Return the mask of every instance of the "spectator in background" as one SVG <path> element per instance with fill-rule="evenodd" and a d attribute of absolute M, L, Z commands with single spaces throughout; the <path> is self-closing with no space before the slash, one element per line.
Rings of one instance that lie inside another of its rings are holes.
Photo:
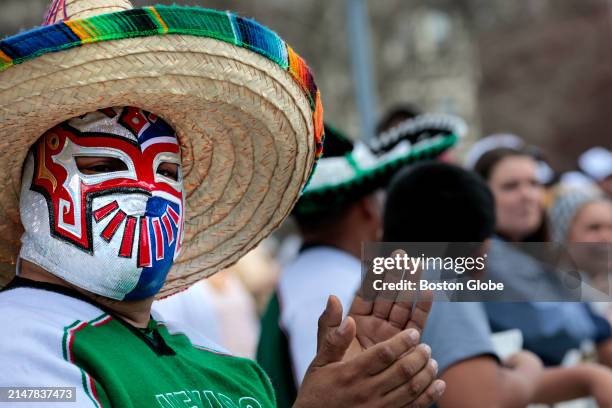
<path fill-rule="evenodd" d="M 549 164 L 542 151 L 532 146 L 528 147 L 523 139 L 516 135 L 509 133 L 496 133 L 480 139 L 471 146 L 466 155 L 464 162 L 466 168 L 473 170 L 476 164 L 482 156 L 489 152 L 497 149 L 504 148 L 529 151 L 529 153 L 537 162 L 537 176 L 540 183 L 547 186 L 551 185 L 556 181 L 557 176 Z"/>
<path fill-rule="evenodd" d="M 602 192 L 596 189 L 581 188 L 559 190 L 549 210 L 549 216 L 553 241 L 564 243 L 571 242 L 580 243 L 612 243 L 612 207 L 611 200 Z"/>
<path fill-rule="evenodd" d="M 510 367 L 504 367 L 497 356 L 491 337 L 491 332 L 483 306 L 477 302 L 434 302 L 423 338 L 432 343 L 432 353 L 439 364 L 440 377 L 447 380 L 447 391 L 438 404 L 439 407 L 497 407 L 525 406 L 534 396 L 536 382 L 542 370 L 540 359 L 529 353 L 515 354 L 508 363 Z M 431 164 L 427 163 L 405 169 L 394 178 L 390 186 L 384 217 L 384 242 L 483 242 L 480 252 L 484 252 L 487 242 L 494 232 L 495 214 L 493 197 L 486 185 L 479 177 L 457 167 L 441 163 Z M 416 196 L 418 200 L 410 199 Z"/>
<path fill-rule="evenodd" d="M 553 403 L 593 394 L 601 406 L 607 406 L 612 398 L 612 374 L 602 367 L 591 365 L 543 370 L 541 361 L 533 353 L 522 351 L 514 354 L 502 362 L 496 354 L 491 331 L 483 305 L 478 302 L 434 302 L 422 340 L 431 346 L 433 358 L 439 363 L 439 375 L 447 384 L 446 392 L 437 404 L 439 408 L 455 408 L 524 407 L 529 403 Z M 384 217 L 384 242 L 481 242 L 480 254 L 486 252 L 487 244 L 494 232 L 495 220 L 494 198 L 484 181 L 476 175 L 460 168 L 442 163 L 424 163 L 403 170 L 394 177 L 389 188 Z"/>
<path fill-rule="evenodd" d="M 473 170 L 477 162 L 487 153 L 500 148 L 517 149 L 522 149 L 525 145 L 524 141 L 519 137 L 513 134 L 507 133 L 497 133 L 482 138 L 476 141 L 470 148 L 466 154 L 464 162 L 466 168 Z"/>
<path fill-rule="evenodd" d="M 548 229 L 543 207 L 543 190 L 537 176 L 537 162 L 526 150 L 508 148 L 497 148 L 486 153 L 475 163 L 475 169 L 486 181 L 494 194 L 496 206 L 496 237 L 492 240 L 488 255 L 487 277 L 505 283 L 507 294 L 526 301 L 511 303 L 487 303 L 486 308 L 493 330 L 498 331 L 519 328 L 523 332 L 525 348 L 538 354 L 547 365 L 559 365 L 568 351 L 579 348 L 584 340 L 590 340 L 600 344 L 608 343 L 612 335 L 609 324 L 593 313 L 590 307 L 584 303 L 552 302 L 536 302 L 549 296 L 555 299 L 570 299 L 573 293 L 563 281 L 559 273 L 549 265 L 541 263 L 528 253 L 516 247 L 514 243 L 548 241 Z M 609 357 L 605 356 L 603 361 L 608 361 Z"/>
<path fill-rule="evenodd" d="M 496 234 L 508 242 L 546 242 L 548 238 L 548 230 L 544 214 L 542 185 L 538 177 L 538 163 L 529 152 L 521 148 L 502 147 L 488 151 L 481 156 L 474 165 L 474 169 L 482 178 L 486 180 L 495 197 L 496 209 Z"/>
<path fill-rule="evenodd" d="M 606 195 L 595 187 L 587 188 L 569 188 L 561 186 L 558 190 L 549 212 L 549 216 L 553 240 L 564 245 L 572 263 L 580 275 L 583 299 L 593 301 L 592 308 L 596 310 L 610 321 L 612 320 L 612 311 L 609 303 L 611 292 L 610 272 L 612 271 L 612 259 L 610 255 L 612 247 L 612 203 Z M 612 353 L 600 353 L 600 359 Z M 607 366 L 612 362 L 606 361 Z"/>
<path fill-rule="evenodd" d="M 611 200 L 606 198 L 601 197 L 593 200 L 585 204 L 578 212 L 573 220 L 568 233 L 569 240 L 572 242 L 579 242 L 612 243 L 612 207 Z"/>
<path fill-rule="evenodd" d="M 593 147 L 585 152 L 579 157 L 578 162 L 580 170 L 594 180 L 607 195 L 612 198 L 612 152 L 605 148 L 601 147 Z"/>

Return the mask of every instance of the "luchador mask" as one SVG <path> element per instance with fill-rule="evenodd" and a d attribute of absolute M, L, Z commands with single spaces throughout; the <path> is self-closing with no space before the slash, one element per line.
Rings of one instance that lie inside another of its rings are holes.
<path fill-rule="evenodd" d="M 174 130 L 165 122 L 151 113 L 135 108 L 109 108 L 71 119 L 46 132 L 33 147 L 24 169 L 20 206 L 22 222 L 25 228 L 20 257 L 33 263 L 77 286 L 102 296 L 120 300 L 135 300 L 152 296 L 160 290 L 171 267 L 180 250 L 184 219 L 184 199 L 180 160 L 180 150 Z M 82 162 L 95 164 L 89 168 L 83 168 Z M 96 161 L 112 165 L 96 165 Z M 170 166 L 175 172 L 165 171 Z"/>

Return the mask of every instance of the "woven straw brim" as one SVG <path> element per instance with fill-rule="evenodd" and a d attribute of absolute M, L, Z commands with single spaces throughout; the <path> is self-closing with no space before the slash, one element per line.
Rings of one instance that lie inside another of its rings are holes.
<path fill-rule="evenodd" d="M 14 262 L 18 252 L 22 228 L 19 219 L 20 172 L 29 147 L 48 129 L 72 117 L 109 106 L 135 106 L 156 113 L 175 128 L 181 144 L 186 194 L 186 225 L 182 251 L 159 296 L 169 295 L 235 262 L 277 227 L 290 212 L 311 171 L 315 156 L 315 133 L 311 103 L 299 85 L 278 64 L 249 50 L 218 40 L 185 35 L 169 35 L 125 39 L 90 44 L 56 53 L 45 54 L 0 73 L 0 262 Z M 0 271 L 1 285 L 11 278 L 8 273 Z"/>

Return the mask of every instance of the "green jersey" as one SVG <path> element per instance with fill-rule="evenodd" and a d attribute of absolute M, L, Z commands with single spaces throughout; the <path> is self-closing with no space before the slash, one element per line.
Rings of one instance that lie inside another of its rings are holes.
<path fill-rule="evenodd" d="M 69 289 L 17 278 L 0 296 L 0 327 L 9 328 L 0 332 L 0 387 L 76 387 L 77 402 L 66 403 L 66 407 L 165 408 L 254 408 L 275 406 L 273 390 L 267 377 L 255 362 L 216 351 L 209 343 L 188 327 L 177 327 L 171 322 L 152 318 L 146 330 L 135 328 L 106 310 Z M 26 407 L 28 403 L 20 403 L 18 407 Z"/>

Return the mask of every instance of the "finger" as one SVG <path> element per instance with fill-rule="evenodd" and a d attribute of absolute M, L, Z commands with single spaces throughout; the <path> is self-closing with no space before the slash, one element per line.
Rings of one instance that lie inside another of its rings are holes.
<path fill-rule="evenodd" d="M 358 316 L 366 316 L 371 314 L 373 306 L 373 301 L 365 299 L 362 294 L 358 293 L 355 297 L 349 311 L 349 315 Z"/>
<path fill-rule="evenodd" d="M 325 308 L 318 321 L 317 346 L 317 350 L 318 350 L 323 340 L 327 335 L 329 331 L 334 329 L 340 325 L 342 320 L 342 304 L 336 296 L 330 295 Z"/>
<path fill-rule="evenodd" d="M 410 302 L 399 301 L 392 305 L 388 320 L 391 325 L 401 330 L 405 329 L 408 323 L 411 321 L 414 304 Z"/>
<path fill-rule="evenodd" d="M 422 333 L 432 306 L 433 291 L 417 291 L 407 290 L 398 294 L 396 301 L 393 305 L 388 318 L 389 323 L 395 327 L 401 330 L 409 328 L 413 328 L 418 330 Z"/>
<path fill-rule="evenodd" d="M 314 365 L 319 367 L 336 362 L 342 361 L 346 352 L 356 335 L 356 324 L 352 317 L 347 317 L 342 322 L 338 328 L 329 332 L 328 333 L 323 340 L 322 344 L 315 357 L 314 361 Z"/>
<path fill-rule="evenodd" d="M 338 299 L 330 295 L 326 309 L 321 316 L 319 320 L 319 326 L 317 354 L 310 366 L 321 367 L 331 363 L 341 361 L 356 334 L 356 326 L 354 320 L 350 317 L 346 318 L 337 325 L 342 315 L 342 308 Z"/>
<path fill-rule="evenodd" d="M 362 353 L 349 363 L 358 372 L 372 376 L 384 370 L 395 363 L 398 358 L 413 348 L 417 346 L 420 337 L 419 332 L 413 329 L 409 329 L 401 332 L 391 338 L 372 347 Z"/>
<path fill-rule="evenodd" d="M 427 408 L 431 406 L 436 403 L 440 399 L 444 392 L 446 385 L 444 381 L 440 380 L 435 380 L 416 400 L 402 406 L 404 408 Z"/>
<path fill-rule="evenodd" d="M 414 350 L 403 356 L 398 360 L 390 368 L 378 374 L 379 389 L 385 394 L 390 393 L 394 395 L 399 394 L 405 396 L 412 395 L 411 401 L 415 399 L 435 380 L 437 373 L 437 363 L 431 359 L 431 348 L 425 344 L 420 344 Z"/>
<path fill-rule="evenodd" d="M 367 316 L 373 314 L 375 304 L 376 305 L 375 316 L 388 321 L 395 327 L 401 330 L 405 329 L 408 322 L 410 322 L 412 310 L 414 306 L 412 291 L 386 291 L 377 298 L 376 303 L 360 292 L 355 297 L 350 309 L 349 315 L 356 316 Z M 385 277 L 385 281 L 389 282 L 393 280 L 399 281 L 401 276 L 392 273 Z M 397 301 L 401 297 L 406 297 L 401 301 Z M 391 297 L 395 296 L 395 304 Z M 416 329 L 422 325 L 415 325 Z"/>
<path fill-rule="evenodd" d="M 388 320 L 392 309 L 400 292 L 397 290 L 386 289 L 380 291 L 376 294 L 376 298 L 374 302 L 372 314 L 381 319 Z M 394 284 L 398 283 L 403 279 L 405 274 L 403 270 L 390 270 L 385 273 L 383 281 L 387 284 Z"/>
<path fill-rule="evenodd" d="M 419 294 L 419 299 L 414 306 L 413 311 L 412 309 L 411 317 L 407 324 L 405 328 L 413 328 L 417 330 L 422 333 L 424 329 L 433 304 L 433 292 L 428 290 L 429 291 L 421 291 Z"/>
<path fill-rule="evenodd" d="M 402 279 L 413 283 L 413 287 L 399 292 L 396 297 L 395 302 L 389 314 L 389 322 L 394 326 L 400 329 L 405 329 L 407 324 L 412 318 L 412 314 L 415 303 L 419 296 L 418 283 L 418 277 L 416 273 L 414 274 L 406 273 Z"/>

